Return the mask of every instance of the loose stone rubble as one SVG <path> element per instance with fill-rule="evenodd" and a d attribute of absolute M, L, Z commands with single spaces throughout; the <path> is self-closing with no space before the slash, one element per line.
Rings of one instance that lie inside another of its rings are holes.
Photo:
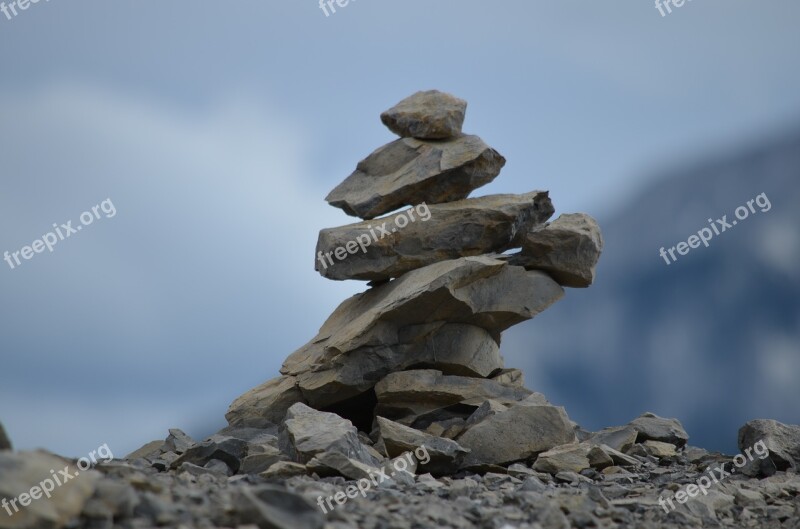
<path fill-rule="evenodd" d="M 341 303 L 312 340 L 287 357 L 280 375 L 236 398 L 225 415 L 230 425 L 200 442 L 173 428 L 165 440 L 148 443 L 125 458 L 100 465 L 63 485 L 51 499 L 40 499 L 10 516 L 0 511 L 0 528 L 138 528 L 153 527 L 310 529 L 451 527 L 488 529 L 753 527 L 797 529 L 800 518 L 800 427 L 759 420 L 746 424 L 738 434 L 742 451 L 763 440 L 770 454 L 752 460 L 735 472 L 730 457 L 687 445 L 689 436 L 677 420 L 646 413 L 627 424 L 588 433 L 569 419 L 565 409 L 549 403 L 545 396 L 525 388 L 521 370 L 505 367 L 500 351 L 502 331 L 537 315 L 564 296 L 564 287 L 583 288 L 591 285 L 604 243 L 597 223 L 585 213 L 565 214 L 548 224 L 554 209 L 547 191 L 467 198 L 472 191 L 496 178 L 506 159 L 475 136 L 461 134 L 467 102 L 433 90 L 416 94 L 381 115 L 382 121 L 402 138 L 378 149 L 326 197 L 329 203 L 367 221 L 320 231 L 316 269 L 327 279 L 372 281 L 365 291 Z M 45 453 L 14 453 L 0 424 L 0 497 L 19 498 L 57 468 L 75 464 Z M 712 469 L 727 468 L 730 475 L 684 503 L 676 499 Z M 399 224 L 398 217 L 427 210 L 429 219 Z M 397 228 L 359 247 L 376 226 Z M 325 258 L 346 247 L 347 258 Z M 401 461 L 406 470 L 387 472 Z"/>

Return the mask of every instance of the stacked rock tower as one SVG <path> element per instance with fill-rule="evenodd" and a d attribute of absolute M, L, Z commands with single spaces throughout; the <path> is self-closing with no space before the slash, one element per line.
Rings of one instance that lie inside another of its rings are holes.
<path fill-rule="evenodd" d="M 424 443 L 433 454 L 427 470 L 441 475 L 464 469 L 478 470 L 528 459 L 551 448 L 576 441 L 575 427 L 562 408 L 550 405 L 542 395 L 526 389 L 519 369 L 505 369 L 499 348 L 502 331 L 539 313 L 564 296 L 563 287 L 588 287 L 604 244 L 597 223 L 586 214 L 567 214 L 547 223 L 555 211 L 547 191 L 467 198 L 472 191 L 494 180 L 506 159 L 476 136 L 461 133 L 467 104 L 459 98 L 434 90 L 414 94 L 380 115 L 383 123 L 400 138 L 371 153 L 325 200 L 364 221 L 320 231 L 314 268 L 327 279 L 370 281 L 368 290 L 343 302 L 326 321 L 315 338 L 286 358 L 279 376 L 237 398 L 226 415 L 231 427 L 265 428 L 277 424 L 289 432 L 295 463 L 351 477 L 357 465 L 374 466 Z M 299 449 L 302 428 L 332 429 L 345 424 L 345 430 L 364 433 L 324 451 Z"/>

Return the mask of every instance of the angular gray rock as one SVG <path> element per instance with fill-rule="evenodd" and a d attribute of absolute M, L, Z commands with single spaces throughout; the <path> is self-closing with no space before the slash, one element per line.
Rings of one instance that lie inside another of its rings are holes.
<path fill-rule="evenodd" d="M 774 420 L 759 419 L 748 422 L 739 429 L 738 436 L 738 445 L 743 454 L 748 449 L 755 460 L 761 459 L 764 451 L 763 446 L 769 451 L 768 458 L 774 463 L 776 470 L 800 469 L 800 425 L 787 425 Z M 756 446 L 761 441 L 762 445 Z"/>
<path fill-rule="evenodd" d="M 280 461 L 270 466 L 266 471 L 259 474 L 261 477 L 270 480 L 285 480 L 295 476 L 300 476 L 308 474 L 308 470 L 306 465 L 290 461 Z"/>
<path fill-rule="evenodd" d="M 359 163 L 355 171 L 327 195 L 326 201 L 350 215 L 366 219 L 371 219 L 405 206 L 412 206 L 423 203 L 432 204 L 464 199 L 474 190 L 492 181 L 501 171 L 506 159 L 476 136 L 465 135 L 446 141 L 428 141 L 409 138 L 400 139 L 381 147 Z"/>
<path fill-rule="evenodd" d="M 281 486 L 265 484 L 256 487 L 236 489 L 232 497 L 232 508 L 234 520 L 238 524 L 252 524 L 262 529 L 322 529 L 325 523 L 324 517 L 317 507 L 313 505 L 301 496 L 292 492 Z"/>
<path fill-rule="evenodd" d="M 394 133 L 401 137 L 412 137 L 420 139 L 447 139 L 460 135 L 466 112 L 467 102 L 450 94 L 434 90 L 418 92 L 400 101 L 397 105 L 382 113 L 380 117 L 383 124 Z"/>
<path fill-rule="evenodd" d="M 689 437 L 682 425 L 677 419 L 672 418 L 670 419 L 662 418 L 652 413 L 648 412 L 628 424 L 637 431 L 637 442 L 641 443 L 648 440 L 660 441 L 672 444 L 679 448 L 685 445 Z"/>
<path fill-rule="evenodd" d="M 305 463 L 326 452 L 336 452 L 356 461 L 372 467 L 378 467 L 380 463 L 361 442 L 356 429 L 351 422 L 333 413 L 317 411 L 301 403 L 298 403 L 289 408 L 284 423 L 289 442 L 299 461 Z"/>
<path fill-rule="evenodd" d="M 493 195 L 428 206 L 420 205 L 380 219 L 320 230 L 315 255 L 315 268 L 323 277 L 336 280 L 349 279 L 383 281 L 400 276 L 409 271 L 444 260 L 503 251 L 521 246 L 526 235 L 530 240 L 531 232 L 540 229 L 554 211 L 547 192 L 537 191 L 520 195 Z M 577 271 L 589 262 L 573 262 L 576 242 L 563 235 L 564 230 L 553 230 L 551 234 L 558 234 L 559 240 L 554 236 L 548 238 L 555 246 L 546 256 L 563 268 Z M 581 245 L 581 256 L 587 253 L 588 245 Z"/>
<path fill-rule="evenodd" d="M 0 423 L 0 450 L 13 450 L 12 444 L 10 440 L 7 435 L 2 423 Z"/>
<path fill-rule="evenodd" d="M 584 443 L 575 443 L 556 447 L 539 454 L 532 468 L 537 471 L 544 472 L 555 475 L 561 472 L 579 472 L 589 468 L 602 469 L 613 465 L 614 463 L 611 457 L 605 453 L 602 447 Z"/>
<path fill-rule="evenodd" d="M 189 436 L 179 429 L 170 429 L 169 434 L 164 443 L 164 449 L 168 451 L 172 451 L 179 454 L 183 453 L 196 444 L 196 442 Z"/>
<path fill-rule="evenodd" d="M 563 408 L 551 406 L 515 406 L 504 412 L 493 414 L 469 429 L 456 439 L 458 443 L 471 451 L 465 458 L 463 465 L 465 467 L 493 464 L 500 465 L 529 459 L 555 447 L 576 441 L 574 428 Z"/>
<path fill-rule="evenodd" d="M 355 480 L 365 478 L 369 479 L 369 475 L 376 475 L 378 472 L 378 467 L 368 465 L 339 452 L 321 452 L 311 459 L 306 465 L 308 471 L 323 476 L 340 475 L 348 479 Z"/>
<path fill-rule="evenodd" d="M 187 449 L 183 454 L 171 463 L 172 468 L 178 468 L 185 462 L 200 466 L 202 467 L 212 460 L 218 460 L 227 464 L 234 473 L 238 472 L 242 461 L 248 455 L 248 444 L 245 440 L 237 439 L 233 437 L 217 435 L 213 435 L 207 440 L 201 443 L 196 444 Z"/>
<path fill-rule="evenodd" d="M 598 432 L 593 433 L 587 441 L 592 444 L 597 445 L 606 445 L 620 452 L 626 452 L 635 443 L 638 436 L 638 431 L 631 426 L 616 427 L 606 428 Z"/>
<path fill-rule="evenodd" d="M 265 420 L 278 421 L 293 402 L 305 402 L 314 407 L 325 407 L 362 394 L 389 373 L 416 363 L 444 368 L 456 364 L 479 374 L 486 374 L 486 369 L 500 367 L 499 354 L 488 342 L 487 334 L 498 344 L 502 330 L 533 317 L 563 296 L 563 289 L 543 272 L 525 270 L 490 257 L 478 256 L 436 263 L 408 273 L 393 281 L 370 289 L 343 302 L 322 326 L 318 335 L 287 358 L 281 371 L 286 377 L 274 379 L 242 396 L 232 404 L 226 416 L 230 424 L 245 424 Z M 444 323 L 482 328 L 462 334 L 462 329 L 444 329 Z M 448 334 L 443 338 L 425 334 L 440 327 Z M 472 359 L 466 366 L 461 362 L 465 356 Z M 448 345 L 444 350 L 433 348 Z"/>
<path fill-rule="evenodd" d="M 658 441 L 648 440 L 641 444 L 646 449 L 647 453 L 659 459 L 667 458 L 676 456 L 677 453 L 675 445 Z"/>
<path fill-rule="evenodd" d="M 447 376 L 436 370 L 412 370 L 391 373 L 374 386 L 377 399 L 376 414 L 408 425 L 417 418 L 432 411 L 456 405 L 467 406 L 477 408 L 490 400 L 497 404 L 515 404 L 531 396 L 533 392 L 523 387 L 515 386 L 507 386 L 489 379 L 454 376 Z"/>
<path fill-rule="evenodd" d="M 510 262 L 528 269 L 536 269 L 545 271 L 564 287 L 582 288 L 590 286 L 595 279 L 595 268 L 601 254 L 604 244 L 600 229 L 595 219 L 584 213 L 564 214 L 542 229 L 535 229 L 525 234 L 521 252 L 513 257 Z"/>
<path fill-rule="evenodd" d="M 272 448 L 261 453 L 249 454 L 243 460 L 239 472 L 241 474 L 259 474 L 265 471 L 278 462 L 287 461 L 289 460 L 278 448 Z"/>
<path fill-rule="evenodd" d="M 457 442 L 428 434 L 378 416 L 376 419 L 380 435 L 389 457 L 397 457 L 406 452 L 412 452 L 423 447 L 430 459 L 427 463 L 418 462 L 421 471 L 437 475 L 452 473 L 457 471 L 464 457 L 469 451 L 460 446 Z"/>

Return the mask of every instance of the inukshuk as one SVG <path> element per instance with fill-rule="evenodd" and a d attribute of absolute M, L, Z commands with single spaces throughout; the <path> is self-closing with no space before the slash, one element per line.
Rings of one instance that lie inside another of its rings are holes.
<path fill-rule="evenodd" d="M 550 405 L 544 397 L 525 388 L 520 370 L 504 368 L 500 348 L 501 332 L 540 313 L 564 295 L 563 287 L 588 287 L 592 282 L 603 243 L 597 223 L 586 214 L 565 214 L 548 224 L 554 209 L 547 191 L 467 198 L 472 191 L 494 180 L 506 159 L 476 136 L 461 133 L 467 102 L 448 94 L 431 91 L 416 93 L 380 115 L 384 124 L 401 138 L 373 151 L 325 200 L 363 222 L 321 230 L 315 256 L 316 269 L 330 280 L 371 280 L 368 290 L 343 302 L 326 321 L 315 338 L 285 359 L 280 375 L 236 399 L 226 416 L 231 426 L 261 428 L 279 424 L 289 442 L 292 459 L 308 471 L 357 477 L 363 469 L 424 444 L 433 456 L 426 470 L 438 475 L 529 460 L 550 449 L 577 441 L 575 427 L 562 408 Z"/>

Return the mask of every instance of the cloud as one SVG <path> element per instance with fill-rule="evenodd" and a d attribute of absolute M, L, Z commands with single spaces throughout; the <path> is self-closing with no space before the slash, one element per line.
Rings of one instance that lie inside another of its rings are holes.
<path fill-rule="evenodd" d="M 342 299 L 364 287 L 360 284 L 327 282 L 314 273 L 312 261 L 317 230 L 351 221 L 322 201 L 324 193 L 306 164 L 310 151 L 304 130 L 274 106 L 248 94 L 230 94 L 209 108 L 176 110 L 174 105 L 87 85 L 65 83 L 49 86 L 28 94 L 14 94 L 17 103 L 0 107 L 0 153 L 10 174 L 0 200 L 1 250 L 17 250 L 50 230 L 53 223 L 64 223 L 109 197 L 119 211 L 114 218 L 103 219 L 14 270 L 0 269 L 3 298 L 0 329 L 5 339 L 0 385 L 5 389 L 0 415 L 21 448 L 40 446 L 73 454 L 105 442 L 118 447 L 167 435 L 163 427 L 221 423 L 225 407 L 238 394 L 276 374 L 284 357 L 315 334 L 325 317 Z M 70 436 L 59 417 L 69 417 Z M 50 402 L 45 412 L 33 402 Z"/>

